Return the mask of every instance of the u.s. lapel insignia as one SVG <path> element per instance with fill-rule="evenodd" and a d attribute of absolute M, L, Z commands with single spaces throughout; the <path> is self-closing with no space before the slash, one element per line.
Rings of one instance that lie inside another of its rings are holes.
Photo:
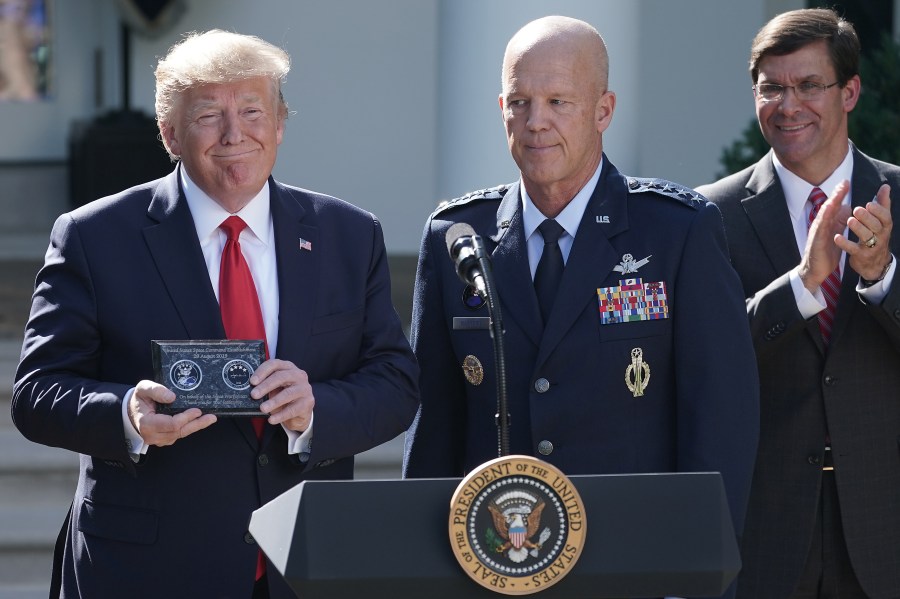
<path fill-rule="evenodd" d="M 479 385 L 483 381 L 484 373 L 483 367 L 479 359 L 473 355 L 467 355 L 464 359 L 462 365 L 463 372 L 465 377 L 468 382 L 475 386 Z"/>
<path fill-rule="evenodd" d="M 298 243 L 299 249 L 307 251 L 312 251 L 312 243 L 308 240 L 307 240 L 302 237 L 298 239 Z"/>
<path fill-rule="evenodd" d="M 625 376 L 625 384 L 635 397 L 643 396 L 645 390 L 649 382 L 650 376 L 650 368 L 648 363 L 643 361 L 643 354 L 641 348 L 633 348 L 631 351 L 631 362 L 626 369 Z"/>
<path fill-rule="evenodd" d="M 623 255 L 622 260 L 619 265 L 617 265 L 612 269 L 623 274 L 635 273 L 641 267 L 647 264 L 652 256 L 651 254 L 640 260 L 635 260 L 632 254 L 628 253 Z"/>

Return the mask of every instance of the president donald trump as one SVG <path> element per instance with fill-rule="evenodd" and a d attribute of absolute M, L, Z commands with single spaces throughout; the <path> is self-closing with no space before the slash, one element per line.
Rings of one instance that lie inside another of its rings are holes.
<path fill-rule="evenodd" d="M 44 264 L 38 274 L 11 406 L 15 424 L 29 440 L 80 453 L 80 475 L 71 510 L 61 531 L 54 562 L 52 593 L 65 597 L 259 597 L 288 598 L 294 595 L 246 530 L 251 511 L 303 480 L 352 478 L 353 455 L 393 438 L 409 426 L 418 406 L 417 367 L 390 298 L 390 281 L 381 226 L 373 215 L 336 198 L 279 183 L 271 177 L 288 112 L 280 90 L 290 62 L 286 52 L 255 37 L 215 30 L 186 36 L 161 59 L 156 70 L 156 111 L 162 141 L 177 164 L 171 175 L 99 200 L 59 217 L 53 228 Z M 172 391 L 152 379 L 151 340 L 226 339 L 265 339 L 268 356 L 249 379 L 263 418 L 224 418 L 193 408 L 171 415 L 157 409 L 176 400 Z"/>

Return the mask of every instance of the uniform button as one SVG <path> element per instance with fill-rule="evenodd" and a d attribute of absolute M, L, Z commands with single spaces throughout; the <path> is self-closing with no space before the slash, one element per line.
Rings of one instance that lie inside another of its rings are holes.
<path fill-rule="evenodd" d="M 256 543 L 255 539 L 250 532 L 246 532 L 244 536 L 244 542 L 251 545 Z"/>
<path fill-rule="evenodd" d="M 784 322 L 779 322 L 775 327 L 778 332 L 783 332 L 786 330 L 786 326 Z"/>
<path fill-rule="evenodd" d="M 545 378 L 540 378 L 535 381 L 534 386 L 535 391 L 539 393 L 544 393 L 549 390 L 550 386 L 549 381 Z"/>
<path fill-rule="evenodd" d="M 831 386 L 835 385 L 837 381 L 836 377 L 830 375 L 826 375 L 824 379 L 825 385 L 830 386 Z"/>
<path fill-rule="evenodd" d="M 269 461 L 268 455 L 264 454 L 260 454 L 257 459 L 258 463 L 260 466 L 264 466 L 268 465 Z"/>
<path fill-rule="evenodd" d="M 816 466 L 820 464 L 820 458 L 819 456 L 814 454 L 815 455 L 809 455 L 807 459 L 808 459 L 809 464 Z"/>
<path fill-rule="evenodd" d="M 552 442 L 544 440 L 539 443 L 538 448 L 538 452 L 542 455 L 548 456 L 552 453 L 554 448 Z"/>

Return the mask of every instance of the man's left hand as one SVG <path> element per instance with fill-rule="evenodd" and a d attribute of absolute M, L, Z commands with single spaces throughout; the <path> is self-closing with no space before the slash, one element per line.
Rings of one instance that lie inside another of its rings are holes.
<path fill-rule="evenodd" d="M 315 402 L 311 385 L 309 383 L 307 374 L 288 360 L 270 359 L 259 365 L 249 381 L 254 386 L 250 396 L 256 400 L 269 395 L 259 406 L 261 411 L 268 415 L 267 420 L 272 425 L 281 424 L 292 431 L 303 432 L 309 427 Z"/>
<path fill-rule="evenodd" d="M 847 221 L 847 225 L 859 240 L 854 243 L 842 234 L 835 235 L 835 244 L 848 254 L 849 266 L 864 279 L 873 280 L 879 279 L 890 261 L 890 245 L 892 226 L 890 187 L 886 183 L 879 188 L 875 198 L 864 206 L 857 206 Z"/>

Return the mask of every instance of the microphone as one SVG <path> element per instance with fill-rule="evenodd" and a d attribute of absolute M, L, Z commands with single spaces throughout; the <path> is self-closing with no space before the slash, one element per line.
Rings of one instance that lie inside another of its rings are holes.
<path fill-rule="evenodd" d="M 493 277 L 493 271 L 489 253 L 485 249 L 482 239 L 468 223 L 455 223 L 446 232 L 445 239 L 450 257 L 456 267 L 457 274 L 463 282 L 474 287 L 487 304 L 490 317 L 490 333 L 492 341 L 496 371 L 497 397 L 497 410 L 494 420 L 498 430 L 498 457 L 509 456 L 509 431 L 510 417 L 508 409 L 505 356 L 502 317 Z"/>
<path fill-rule="evenodd" d="M 489 258 L 481 238 L 470 225 L 463 223 L 455 223 L 448 229 L 445 238 L 449 254 L 455 265 L 457 273 L 462 281 L 474 287 L 482 297 L 487 298 L 488 291 L 483 268 L 481 262 Z"/>

